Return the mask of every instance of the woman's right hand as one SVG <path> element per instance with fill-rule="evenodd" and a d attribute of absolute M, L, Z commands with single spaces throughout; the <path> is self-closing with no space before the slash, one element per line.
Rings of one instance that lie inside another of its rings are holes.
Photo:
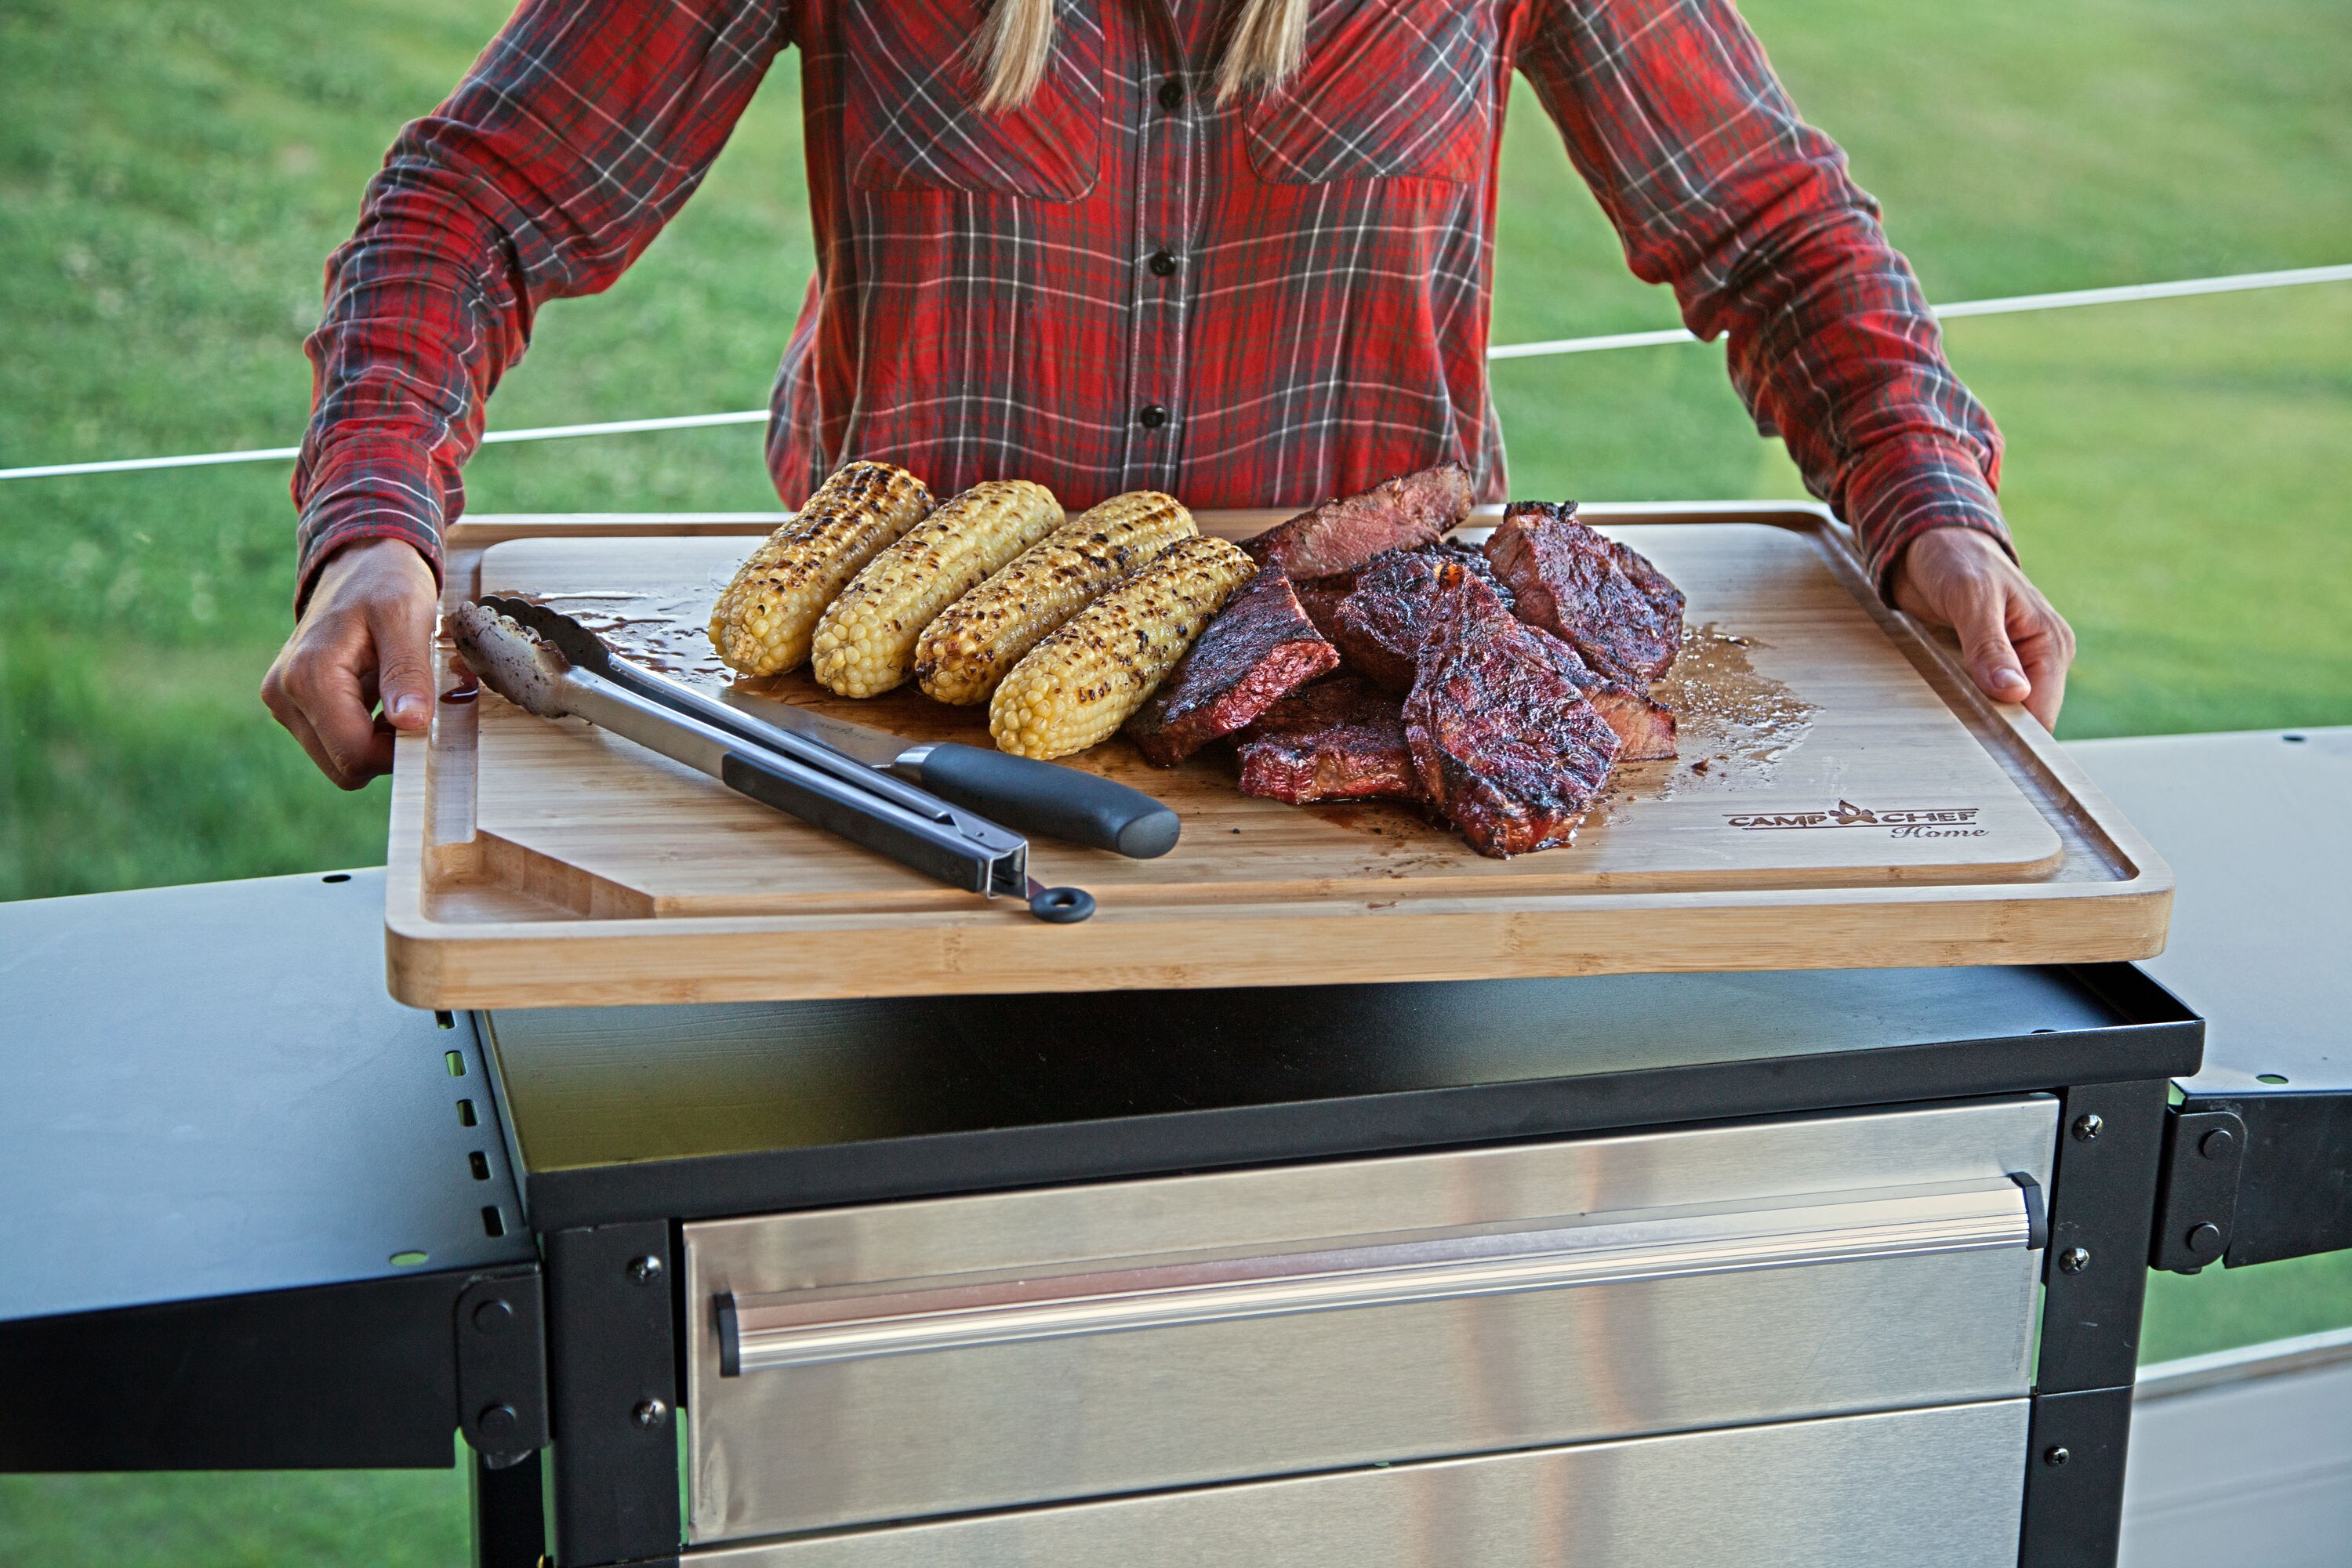
<path fill-rule="evenodd" d="M 296 628 L 266 674 L 259 691 L 264 703 L 329 778 L 348 791 L 392 770 L 394 732 L 425 731 L 435 709 L 430 655 L 439 599 L 433 571 L 415 548 L 398 539 L 378 539 L 347 544 L 328 559 Z"/>

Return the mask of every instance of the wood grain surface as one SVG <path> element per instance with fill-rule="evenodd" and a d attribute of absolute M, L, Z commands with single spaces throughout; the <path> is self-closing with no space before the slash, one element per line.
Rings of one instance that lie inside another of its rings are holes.
<path fill-rule="evenodd" d="M 1238 795 L 1230 751 L 1220 745 L 1174 771 L 1151 768 L 1121 739 L 1066 761 L 1156 794 L 1184 817 L 1178 849 L 1150 862 L 1034 839 L 1033 874 L 1092 890 L 1099 912 L 1080 927 L 1045 927 L 1016 903 L 959 893 L 727 791 L 713 781 L 580 721 L 541 721 L 496 699 L 444 705 L 429 742 L 404 741 L 396 783 L 388 934 L 393 989 L 406 1001 L 441 1006 L 1544 975 L 1605 972 L 2082 960 L 2142 956 L 2160 948 L 2170 878 L 2026 716 L 1978 698 L 1944 652 L 1876 603 L 1836 527 L 1810 507 L 1589 509 L 1587 515 L 1657 562 L 1689 595 L 1690 640 L 1659 692 L 1684 718 L 1678 758 L 1622 768 L 1572 846 L 1500 862 L 1475 855 L 1445 826 L 1395 805 L 1290 806 Z M 583 617 L 631 655 L 688 680 L 725 683 L 698 629 L 717 592 L 773 519 L 478 519 L 453 544 L 449 594 L 521 593 Z M 831 697 L 802 673 L 759 689 L 908 736 L 987 744 L 984 709 L 947 709 L 908 688 L 865 702 Z M 1274 516 L 1209 514 L 1211 531 L 1245 535 Z"/>

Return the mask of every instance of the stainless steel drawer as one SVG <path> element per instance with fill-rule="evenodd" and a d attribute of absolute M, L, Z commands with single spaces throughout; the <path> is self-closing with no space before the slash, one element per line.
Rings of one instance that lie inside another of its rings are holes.
<path fill-rule="evenodd" d="M 691 1541 L 698 1543 L 874 1521 L 1739 1423 L 2000 1398 L 2025 1392 L 2039 1208 L 2056 1130 L 2054 1100 L 2022 1099 L 803 1213 L 688 1226 L 685 1286 L 694 1320 L 688 1391 Z"/>
<path fill-rule="evenodd" d="M 1662 1436 L 1204 1489 L 688 1553 L 693 1568 L 2012 1568 L 2017 1559 L 2028 1414 L 2026 1401 L 2008 1401 Z"/>

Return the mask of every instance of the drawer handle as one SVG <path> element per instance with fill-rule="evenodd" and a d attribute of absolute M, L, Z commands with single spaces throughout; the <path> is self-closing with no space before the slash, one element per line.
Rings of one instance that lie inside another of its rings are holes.
<path fill-rule="evenodd" d="M 1537 1229 L 1458 1233 L 1237 1258 L 1159 1262 L 973 1284 L 945 1283 L 881 1290 L 840 1288 L 713 1299 L 722 1375 L 898 1354 L 1618 1282 L 1954 1252 L 2039 1247 L 2046 1239 L 2037 1215 L 2038 1192 L 2028 1179 L 1725 1212 L 1590 1220 Z"/>

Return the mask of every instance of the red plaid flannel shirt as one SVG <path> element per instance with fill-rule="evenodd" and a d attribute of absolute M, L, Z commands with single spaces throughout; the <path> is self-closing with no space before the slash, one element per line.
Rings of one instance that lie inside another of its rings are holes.
<path fill-rule="evenodd" d="M 607 288 L 690 195 L 779 50 L 799 47 L 818 265 L 776 380 L 767 460 L 788 505 L 853 457 L 899 462 L 944 495 L 992 476 L 1041 479 L 1074 509 L 1132 488 L 1163 489 L 1199 507 L 1300 506 L 1446 458 L 1468 465 L 1484 500 L 1505 497 L 1504 447 L 1486 379 L 1497 163 L 1510 73 L 1528 75 L 1644 280 L 1671 283 L 1694 332 L 1729 335 L 1729 372 L 1762 430 L 1782 434 L 1810 485 L 1853 526 L 1881 577 L 1906 542 L 1929 527 L 1958 523 L 2006 539 L 1994 495 L 2000 437 L 1943 358 L 1937 324 L 1833 142 L 1801 121 L 1730 0 L 1314 0 L 1304 69 L 1281 89 L 1221 109 L 1207 88 L 1231 0 L 1061 0 L 1053 66 L 1025 110 L 982 116 L 970 53 L 985 0 L 526 0 L 448 101 L 404 130 L 369 190 L 357 235 L 329 263 L 326 319 L 308 346 L 316 368 L 314 415 L 296 476 L 303 595 L 332 549 L 361 538 L 405 538 L 436 563 L 491 390 L 525 346 L 540 302 Z"/>

